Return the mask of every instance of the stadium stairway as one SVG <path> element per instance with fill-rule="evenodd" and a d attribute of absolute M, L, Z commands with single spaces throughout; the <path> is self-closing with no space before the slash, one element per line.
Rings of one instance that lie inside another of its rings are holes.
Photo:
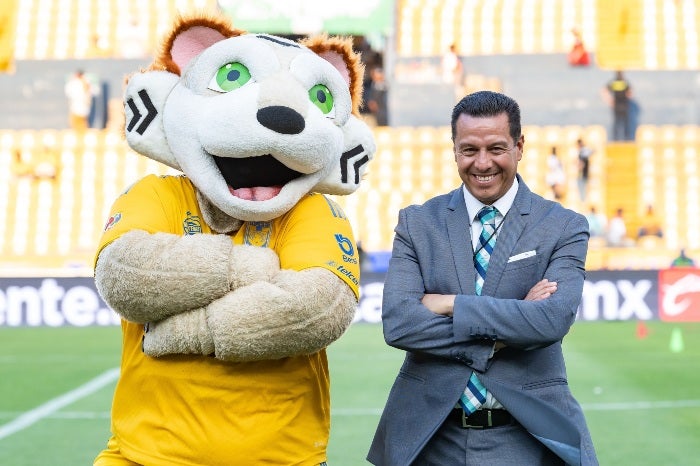
<path fill-rule="evenodd" d="M 608 208 L 608 216 L 612 215 L 617 208 L 622 208 L 627 222 L 628 232 L 635 232 L 640 225 L 636 215 L 639 208 L 640 190 L 639 179 L 639 161 L 637 145 L 633 143 L 609 143 L 606 148 L 606 181 L 607 189 L 606 204 Z"/>

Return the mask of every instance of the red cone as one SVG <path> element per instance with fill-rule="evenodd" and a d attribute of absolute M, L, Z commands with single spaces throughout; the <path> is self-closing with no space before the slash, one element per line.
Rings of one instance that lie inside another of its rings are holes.
<path fill-rule="evenodd" d="M 643 339 L 647 337 L 649 333 L 649 331 L 644 321 L 638 321 L 636 331 L 636 337 L 639 339 Z"/>

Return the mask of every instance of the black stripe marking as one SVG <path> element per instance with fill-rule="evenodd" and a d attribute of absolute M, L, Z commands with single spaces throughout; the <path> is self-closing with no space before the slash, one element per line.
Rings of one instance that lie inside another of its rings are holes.
<path fill-rule="evenodd" d="M 297 48 L 301 48 L 299 45 L 292 42 L 286 42 L 271 36 L 264 35 L 260 34 L 261 35 L 256 35 L 257 38 L 264 39 L 278 44 L 284 46 Z"/>
<path fill-rule="evenodd" d="M 348 171 L 349 159 L 357 155 L 363 153 L 364 149 L 362 145 L 359 145 L 342 154 L 340 161 L 341 169 L 341 183 L 348 183 Z M 356 180 L 359 176 L 359 173 L 356 172 Z"/>

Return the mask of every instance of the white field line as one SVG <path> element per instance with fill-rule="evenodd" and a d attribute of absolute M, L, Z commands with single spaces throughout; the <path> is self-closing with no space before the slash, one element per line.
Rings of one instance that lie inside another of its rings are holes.
<path fill-rule="evenodd" d="M 696 399 L 697 400 L 653 401 L 621 402 L 599 403 L 582 403 L 582 407 L 584 411 L 608 411 L 631 410 L 639 410 L 658 409 L 675 408 L 700 407 L 700 400 Z"/>
<path fill-rule="evenodd" d="M 78 419 L 82 420 L 99 419 L 109 419 L 112 414 L 108 411 L 62 411 L 58 412 L 55 412 L 44 417 L 43 419 Z M 0 411 L 0 420 L 5 419 L 12 419 L 23 414 L 23 412 L 15 411 Z"/>
<path fill-rule="evenodd" d="M 72 411 L 54 412 L 69 403 L 65 403 L 55 407 L 46 408 L 49 404 L 81 389 L 85 389 L 87 384 L 75 390 L 26 413 L 16 412 L 0 411 L 0 419 L 18 417 L 15 421 L 0 427 L 0 439 L 25 428 L 39 420 L 45 419 L 89 420 L 110 418 L 110 411 Z M 583 411 L 605 411 L 646 410 L 676 408 L 700 407 L 700 399 L 695 400 L 653 401 L 597 403 L 582 404 Z M 383 408 L 338 408 L 332 410 L 332 415 L 345 417 L 364 416 L 380 416 Z M 93 392 L 116 379 L 117 374 L 113 375 L 109 372 L 102 375 L 103 381 L 95 379 L 88 384 L 94 384 L 96 388 L 73 399 L 70 403 Z M 36 415 L 40 410 L 42 415 Z M 22 420 L 27 418 L 30 422 Z"/>
<path fill-rule="evenodd" d="M 119 369 L 115 368 L 107 371 L 101 375 L 78 387 L 43 404 L 29 411 L 25 412 L 10 422 L 0 426 L 0 439 L 7 437 L 30 426 L 40 420 L 49 417 L 55 412 L 66 406 L 71 404 L 80 399 L 90 395 L 107 385 L 115 381 L 119 375 Z"/>
<path fill-rule="evenodd" d="M 608 411 L 641 410 L 695 407 L 700 407 L 700 400 L 676 400 L 674 401 L 659 401 L 651 402 L 647 401 L 629 402 L 594 403 L 582 404 L 584 411 Z M 106 419 L 110 418 L 110 411 L 64 411 L 52 413 L 43 417 L 47 419 Z M 332 415 L 337 416 L 373 416 L 382 414 L 382 408 L 338 408 L 332 410 Z M 10 418 L 23 414 L 19 412 L 0 411 L 0 419 L 6 418 Z"/>
<path fill-rule="evenodd" d="M 670 400 L 648 401 L 626 402 L 594 403 L 582 403 L 581 405 L 584 411 L 605 411 L 646 410 L 676 408 L 700 407 L 700 399 L 689 400 Z M 332 410 L 331 414 L 338 416 L 368 416 L 379 415 L 383 412 L 381 408 L 360 408 L 356 409 L 350 408 L 340 408 Z"/>

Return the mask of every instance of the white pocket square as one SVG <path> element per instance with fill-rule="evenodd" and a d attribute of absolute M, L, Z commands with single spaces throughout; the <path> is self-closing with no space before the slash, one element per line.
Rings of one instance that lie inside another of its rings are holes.
<path fill-rule="evenodd" d="M 535 250 L 531 250 L 512 256 L 508 259 L 508 263 L 514 262 L 517 261 L 537 255 Z"/>

